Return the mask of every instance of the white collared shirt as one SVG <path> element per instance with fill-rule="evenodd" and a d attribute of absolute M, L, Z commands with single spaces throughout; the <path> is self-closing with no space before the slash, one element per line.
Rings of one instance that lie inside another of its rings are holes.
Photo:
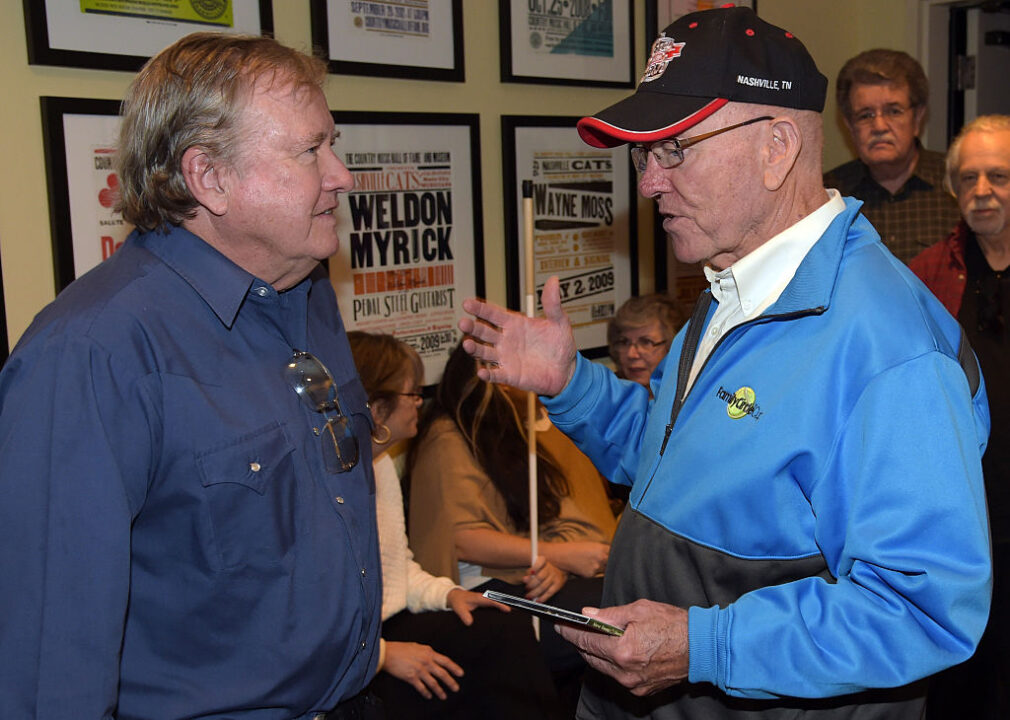
<path fill-rule="evenodd" d="M 805 256 L 845 206 L 838 190 L 828 189 L 829 199 L 814 212 L 775 236 L 724 270 L 717 272 L 706 266 L 703 271 L 711 285 L 713 298 L 718 304 L 711 321 L 700 340 L 688 380 L 687 390 L 693 385 L 698 373 L 718 341 L 733 327 L 757 317 L 777 300 L 794 275 Z"/>

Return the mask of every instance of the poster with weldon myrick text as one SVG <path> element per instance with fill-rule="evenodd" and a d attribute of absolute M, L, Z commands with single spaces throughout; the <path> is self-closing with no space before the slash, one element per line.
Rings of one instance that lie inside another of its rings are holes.
<path fill-rule="evenodd" d="M 476 267 L 481 239 L 476 237 L 473 163 L 470 125 L 353 124 L 341 122 L 338 113 L 337 122 L 341 137 L 336 150 L 355 178 L 354 190 L 341 198 L 338 211 L 339 253 L 330 262 L 330 270 L 346 329 L 389 333 L 412 346 L 421 356 L 425 369 L 425 384 L 437 383 L 450 353 L 462 336 L 456 325 L 462 315 L 461 300 L 478 293 L 477 275 L 484 270 Z"/>

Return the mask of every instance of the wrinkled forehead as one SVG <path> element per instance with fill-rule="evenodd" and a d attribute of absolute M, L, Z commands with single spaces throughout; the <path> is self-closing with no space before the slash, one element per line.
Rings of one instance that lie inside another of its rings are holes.
<path fill-rule="evenodd" d="M 659 318 L 651 315 L 647 316 L 643 314 L 640 316 L 623 320 L 618 323 L 618 329 L 621 335 L 630 336 L 637 336 L 646 335 L 654 332 L 662 334 L 662 324 Z"/>
<path fill-rule="evenodd" d="M 246 100 L 261 94 L 268 94 L 278 97 L 289 97 L 297 101 L 303 101 L 316 94 L 323 95 L 322 88 L 314 82 L 298 76 L 291 72 L 282 68 L 276 68 L 254 75 L 247 75 L 241 85 L 241 92 Z"/>
<path fill-rule="evenodd" d="M 890 103 L 909 104 L 910 100 L 910 88 L 907 82 L 878 78 L 865 82 L 856 81 L 852 86 L 849 93 L 850 102 L 854 111 L 860 108 L 857 106 L 870 106 L 874 104 L 886 104 Z"/>
<path fill-rule="evenodd" d="M 993 131 L 983 130 L 974 130 L 966 134 L 961 142 L 958 155 L 959 166 L 963 168 L 969 164 L 974 165 L 1007 168 L 1010 164 L 1010 129 Z"/>
<path fill-rule="evenodd" d="M 244 96 L 235 108 L 238 114 L 238 133 L 247 139 L 255 135 L 278 134 L 288 136 L 295 142 L 322 142 L 337 135 L 334 122 L 322 90 L 313 84 L 299 83 L 288 77 L 265 77 L 248 86 Z"/>

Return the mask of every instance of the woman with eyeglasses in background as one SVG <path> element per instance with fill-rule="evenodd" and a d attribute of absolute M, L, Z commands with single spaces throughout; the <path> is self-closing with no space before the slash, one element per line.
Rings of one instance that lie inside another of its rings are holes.
<path fill-rule="evenodd" d="M 382 700 L 387 718 L 556 718 L 559 711 L 558 699 L 545 664 L 539 653 L 528 618 L 519 613 L 507 614 L 507 608 L 463 588 L 447 577 L 438 577 L 424 571 L 413 558 L 407 542 L 402 491 L 395 463 L 388 451 L 400 442 L 416 436 L 422 396 L 423 366 L 417 352 L 391 335 L 349 332 L 348 339 L 373 415 L 372 451 L 376 488 L 376 508 L 383 581 L 382 606 L 382 635 L 378 674 L 368 689 Z"/>
<path fill-rule="evenodd" d="M 637 382 L 649 388 L 652 374 L 668 352 L 672 339 L 686 319 L 678 303 L 669 296 L 658 293 L 629 298 L 619 309 L 608 325 L 608 336 L 609 354 L 616 366 L 618 376 Z"/>

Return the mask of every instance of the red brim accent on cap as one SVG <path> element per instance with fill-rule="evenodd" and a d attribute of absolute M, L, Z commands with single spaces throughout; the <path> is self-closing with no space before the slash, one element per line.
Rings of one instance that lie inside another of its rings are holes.
<path fill-rule="evenodd" d="M 578 121 L 577 130 L 583 141 L 593 147 L 610 148 L 629 143 L 645 144 L 660 141 L 677 135 L 705 119 L 724 106 L 729 100 L 718 98 L 710 100 L 663 95 L 659 93 L 637 93 L 594 116 L 585 117 Z M 671 107 L 665 117 L 680 117 L 674 122 L 657 127 L 652 122 L 652 127 L 621 127 L 612 123 L 621 121 L 615 116 L 632 118 L 641 123 L 643 117 L 656 114 L 656 110 L 676 98 L 680 103 L 668 103 L 680 105 L 679 112 Z M 695 105 L 699 102 L 704 103 L 700 106 L 683 116 L 683 103 L 685 99 Z M 597 116 L 612 118 L 610 122 Z"/>

